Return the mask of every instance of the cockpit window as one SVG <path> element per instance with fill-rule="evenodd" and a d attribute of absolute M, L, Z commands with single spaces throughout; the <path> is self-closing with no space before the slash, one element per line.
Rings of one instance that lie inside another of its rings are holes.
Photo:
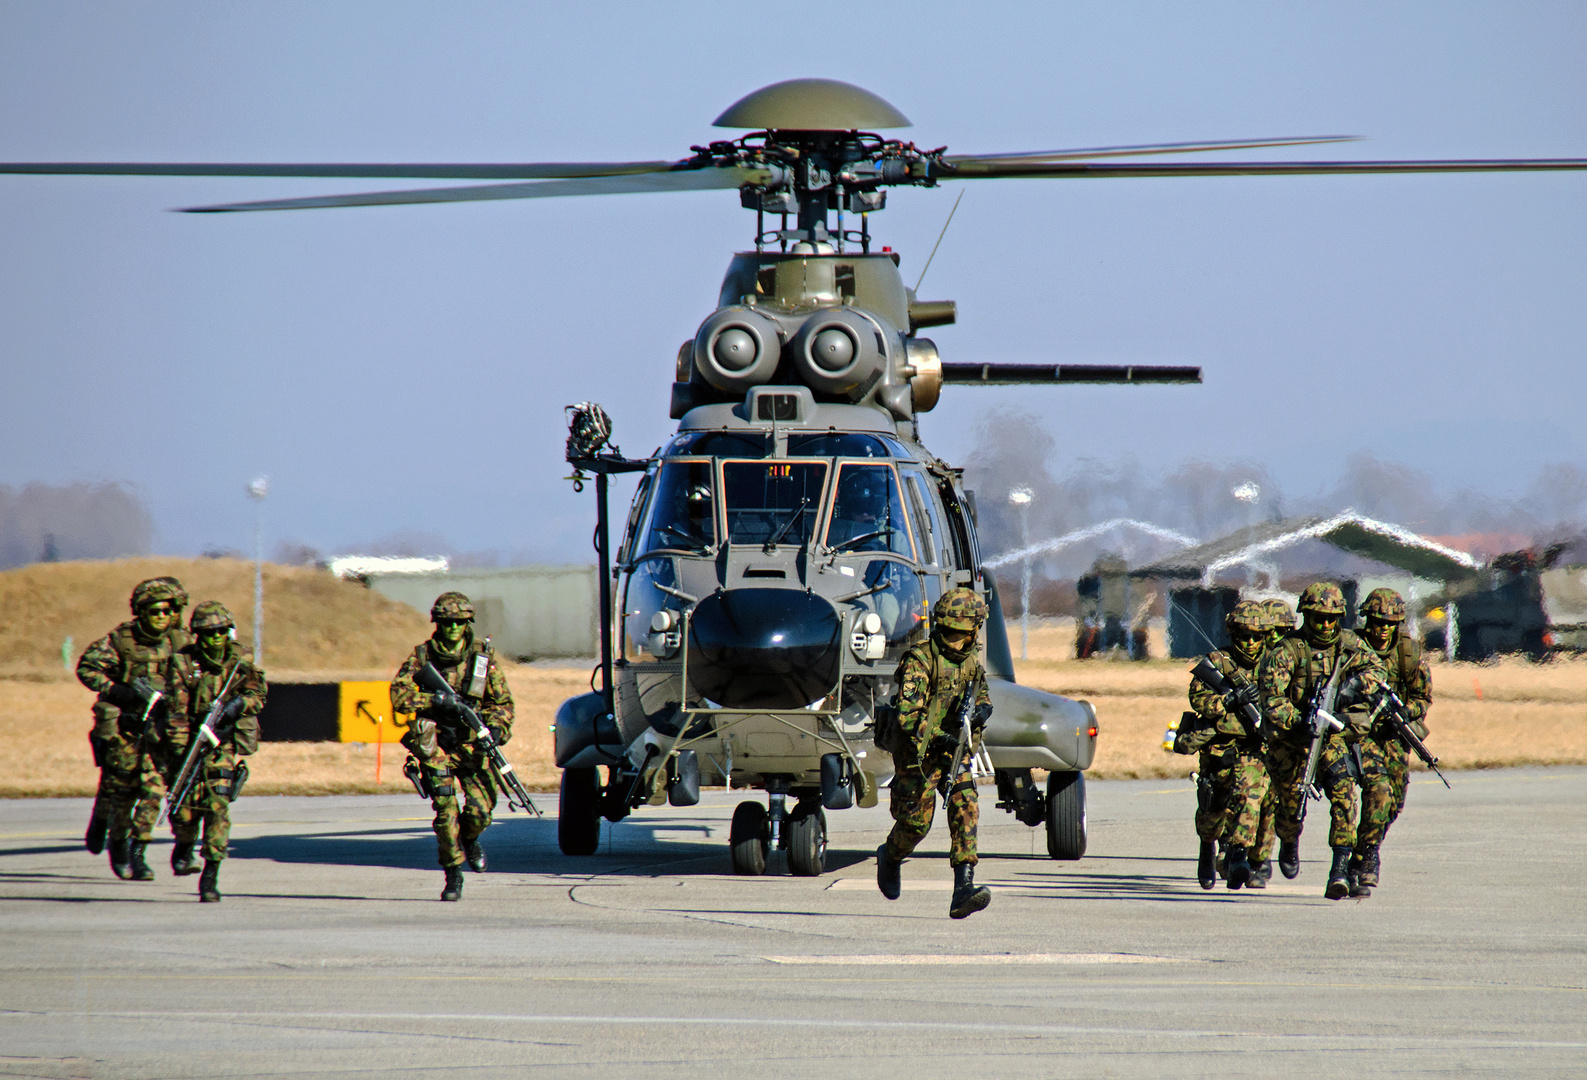
<path fill-rule="evenodd" d="M 896 475 L 891 467 L 884 465 L 845 463 L 840 468 L 826 542 L 828 549 L 846 552 L 888 552 L 910 558 L 912 551 L 904 506 Z"/>
<path fill-rule="evenodd" d="M 723 492 L 729 542 L 733 544 L 753 544 L 782 543 L 800 545 L 808 541 L 820 506 L 828 466 L 824 463 L 797 461 L 765 462 L 728 461 L 723 464 Z"/>
<path fill-rule="evenodd" d="M 764 457 L 769 453 L 768 436 L 758 432 L 705 431 L 680 434 L 667 449 L 667 455 L 680 455 L 731 457 Z"/>
<path fill-rule="evenodd" d="M 655 483 L 652 512 L 643 550 L 678 549 L 702 550 L 715 544 L 715 522 L 711 463 L 707 461 L 669 461 L 662 465 Z"/>
<path fill-rule="evenodd" d="M 889 448 L 879 437 L 863 433 L 823 432 L 811 434 L 790 434 L 788 440 L 788 454 L 792 456 L 885 458 L 889 456 Z"/>

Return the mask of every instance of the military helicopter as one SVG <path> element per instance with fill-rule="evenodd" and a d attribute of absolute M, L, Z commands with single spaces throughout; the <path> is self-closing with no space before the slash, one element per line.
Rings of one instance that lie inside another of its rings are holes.
<path fill-rule="evenodd" d="M 869 216 L 885 208 L 888 189 L 970 179 L 1207 176 L 1587 169 L 1587 159 L 1168 163 L 1118 158 L 1339 142 L 1348 137 L 1286 138 L 956 156 L 874 133 L 910 125 L 894 106 L 863 89 L 830 79 L 796 79 L 763 88 L 733 103 L 714 124 L 752 133 L 695 147 L 683 160 L 601 163 L 368 165 L 300 164 L 0 164 L 7 173 L 417 178 L 513 182 L 202 206 L 191 212 L 254 211 L 734 188 L 757 219 L 753 248 L 732 256 L 715 309 L 678 351 L 669 409 L 678 433 L 652 456 L 628 460 L 613 445 L 610 420 L 597 405 L 573 406 L 567 452 L 576 486 L 596 477 L 602 685 L 563 703 L 555 720 L 556 762 L 562 770 L 558 843 L 571 856 L 596 851 L 601 816 L 616 823 L 640 805 L 693 805 L 704 777 L 768 794 L 737 805 L 728 837 L 735 872 L 764 874 L 772 850 L 785 852 L 790 873 L 817 876 L 826 864 L 826 811 L 875 804 L 894 767 L 871 737 L 903 649 L 928 633 L 932 602 L 946 589 L 968 585 L 989 601 L 985 656 L 994 708 L 977 765 L 996 779 L 999 807 L 1044 830 L 1052 858 L 1079 859 L 1087 848 L 1084 773 L 1092 762 L 1099 723 L 1090 704 L 1017 685 L 994 580 L 982 573 L 973 492 L 920 441 L 920 419 L 952 385 L 1199 383 L 1199 368 L 947 363 L 920 330 L 955 322 L 953 302 L 918 300 L 888 248 L 873 252 Z M 610 550 L 608 476 L 641 473 L 619 545 Z M 1044 792 L 1032 770 L 1049 772 Z"/>

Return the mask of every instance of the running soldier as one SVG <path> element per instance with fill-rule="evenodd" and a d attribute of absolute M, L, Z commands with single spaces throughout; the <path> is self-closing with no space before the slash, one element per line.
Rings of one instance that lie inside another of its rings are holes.
<path fill-rule="evenodd" d="M 1257 602 L 1240 601 L 1225 619 L 1231 648 L 1211 652 L 1205 658 L 1235 688 L 1222 695 L 1197 677 L 1192 679 L 1188 697 L 1193 712 L 1182 720 L 1173 748 L 1178 754 L 1198 753 L 1198 802 L 1195 823 L 1200 843 L 1197 876 L 1202 889 L 1213 889 L 1216 880 L 1215 843 L 1225 842 L 1227 884 L 1230 889 L 1267 887 L 1267 874 L 1259 862 L 1253 867 L 1251 855 L 1256 854 L 1264 805 L 1268 804 L 1268 782 L 1260 730 L 1253 730 L 1239 714 L 1243 707 L 1257 704 L 1256 668 L 1268 641 L 1269 618 Z"/>
<path fill-rule="evenodd" d="M 85 846 L 98 855 L 108 836 L 110 866 L 118 878 L 145 881 L 154 879 L 145 854 L 165 788 L 153 738 L 159 714 L 167 707 L 167 668 L 172 655 L 190 641 L 179 622 L 189 596 L 174 576 L 147 579 L 134 588 L 130 602 L 133 617 L 88 647 L 77 664 L 78 680 L 99 695 L 92 709 L 95 722 L 89 737 L 100 777 Z"/>
<path fill-rule="evenodd" d="M 441 900 L 458 901 L 463 890 L 463 861 L 478 874 L 486 871 L 487 863 L 479 838 L 491 822 L 498 795 L 489 763 L 459 711 L 418 688 L 415 677 L 429 663 L 481 719 L 498 745 L 509 742 L 514 714 L 513 698 L 489 644 L 475 639 L 472 625 L 475 614 L 471 601 L 461 592 L 446 592 L 437 598 L 430 613 L 436 631 L 404 661 L 390 687 L 394 711 L 415 715 L 401 741 L 413 756 L 408 765 L 432 801 L 440 864 L 446 874 Z"/>
<path fill-rule="evenodd" d="M 1334 856 L 1324 895 L 1337 900 L 1349 894 L 1348 872 L 1356 837 L 1355 777 L 1360 774 L 1356 743 L 1371 721 L 1370 700 L 1381 691 L 1383 670 L 1375 654 L 1352 632 L 1339 626 L 1346 607 L 1341 589 L 1330 583 L 1316 583 L 1305 588 L 1298 605 L 1304 625 L 1269 649 L 1258 668 L 1264 713 L 1271 727 L 1268 748 L 1269 775 L 1279 794 L 1275 828 L 1280 841 L 1280 869 L 1289 878 L 1299 873 L 1298 845 L 1307 794 L 1302 788 L 1314 713 L 1325 704 L 1331 687 L 1335 695 L 1333 711 L 1345 728 L 1325 736 L 1315 780 L 1327 793 L 1331 816 L 1329 840 Z"/>
<path fill-rule="evenodd" d="M 1351 896 L 1369 896 L 1379 882 L 1381 845 L 1388 829 L 1403 809 L 1408 781 L 1409 750 L 1387 722 L 1379 721 L 1360 742 L 1362 806 L 1350 876 Z M 1370 592 L 1359 612 L 1364 621 L 1360 636 L 1375 653 L 1386 672 L 1387 684 L 1405 705 L 1408 725 L 1419 739 L 1428 737 L 1425 717 L 1432 701 L 1430 667 L 1418 644 L 1404 632 L 1405 602 L 1399 593 L 1386 587 Z"/>
<path fill-rule="evenodd" d="M 216 600 L 197 604 L 188 625 L 195 640 L 173 655 L 167 681 L 172 689 L 172 702 L 161 745 L 172 782 L 189 751 L 193 737 L 224 690 L 221 712 L 212 731 L 217 740 L 182 805 L 169 808 L 175 843 L 170 864 L 177 877 L 199 873 L 195 853 L 201 827 L 203 868 L 198 887 L 201 902 L 219 902 L 218 875 L 221 864 L 227 857 L 230 827 L 229 806 L 240 792 L 247 775 L 247 764 L 239 759 L 257 751 L 259 739 L 258 715 L 264 706 L 267 689 L 265 678 L 230 635 L 236 624 L 228 610 Z"/>
<path fill-rule="evenodd" d="M 958 587 L 944 594 L 933 607 L 931 637 L 907 649 L 897 669 L 897 720 L 906 746 L 894 756 L 896 774 L 891 785 L 891 813 L 895 823 L 884 844 L 877 849 L 877 882 L 885 898 L 897 899 L 901 891 L 901 865 L 931 829 L 938 792 L 944 797 L 950 837 L 950 861 L 955 878 L 949 914 L 959 920 L 988 907 L 991 891 L 973 881 L 977 861 L 978 798 L 971 766 L 975 743 L 991 711 L 984 670 L 977 653 L 977 634 L 988 613 L 984 601 L 968 587 Z M 966 692 L 974 688 L 972 745 L 965 747 L 958 776 L 950 776 L 960 735 L 950 729 Z"/>

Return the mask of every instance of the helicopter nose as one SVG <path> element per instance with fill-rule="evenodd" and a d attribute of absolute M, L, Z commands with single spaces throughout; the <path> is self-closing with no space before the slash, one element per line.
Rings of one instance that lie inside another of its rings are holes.
<path fill-rule="evenodd" d="M 799 709 L 827 695 L 837 682 L 840 659 L 840 620 L 830 601 L 799 590 L 752 588 L 721 592 L 701 600 L 691 614 L 688 665 L 690 683 L 695 692 L 728 708 Z"/>

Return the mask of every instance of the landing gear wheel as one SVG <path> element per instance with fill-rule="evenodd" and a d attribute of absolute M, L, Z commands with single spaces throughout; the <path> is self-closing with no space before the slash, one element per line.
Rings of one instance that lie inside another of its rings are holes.
<path fill-rule="evenodd" d="M 813 803 L 799 803 L 795 808 L 787 823 L 788 857 L 789 872 L 795 876 L 819 876 L 824 870 L 824 862 L 827 844 L 827 832 L 825 815 L 821 805 Z"/>
<path fill-rule="evenodd" d="M 730 849 L 732 865 L 735 873 L 741 875 L 758 876 L 765 873 L 769 841 L 769 826 L 766 808 L 758 802 L 747 801 L 739 804 L 735 809 L 730 829 Z"/>
<path fill-rule="evenodd" d="M 558 840 L 561 851 L 568 856 L 591 856 L 598 850 L 600 835 L 599 788 L 596 768 L 572 768 L 563 770 L 560 787 L 558 826 Z"/>
<path fill-rule="evenodd" d="M 1085 854 L 1087 843 L 1087 830 L 1084 775 L 1079 772 L 1054 772 L 1049 775 L 1046 805 L 1046 833 L 1048 853 L 1054 860 L 1077 861 Z"/>

